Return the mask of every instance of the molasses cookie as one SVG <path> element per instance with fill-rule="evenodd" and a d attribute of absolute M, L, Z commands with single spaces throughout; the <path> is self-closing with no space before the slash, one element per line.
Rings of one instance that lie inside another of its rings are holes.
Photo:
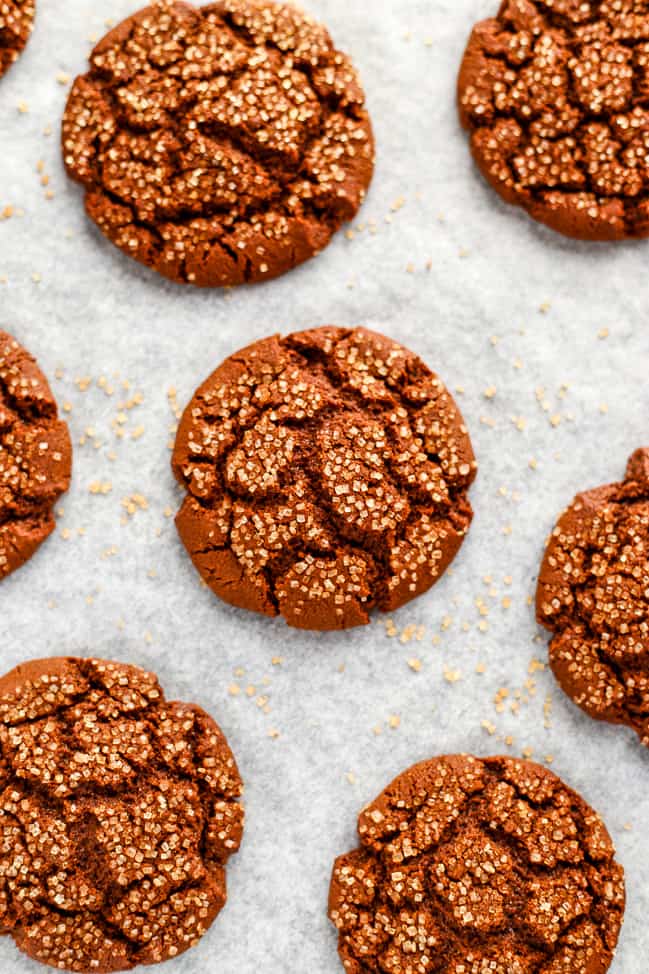
<path fill-rule="evenodd" d="M 108 238 L 127 254 L 175 281 L 202 286 L 224 286 L 272 279 L 323 250 L 339 227 L 356 215 L 372 178 L 374 153 L 372 130 L 358 78 L 348 56 L 336 50 L 325 29 L 292 5 L 268 0 L 222 0 L 200 7 L 164 0 L 133 15 L 109 33 L 91 53 L 89 73 L 76 79 L 65 112 L 62 133 L 64 161 L 68 174 L 85 188 L 86 211 Z"/>
<path fill-rule="evenodd" d="M 543 767 L 509 758 L 478 759 L 453 755 L 418 764 L 397 778 L 359 817 L 360 847 L 335 861 L 330 891 L 329 914 L 339 933 L 339 953 L 348 974 L 605 974 L 611 964 L 623 919 L 625 896 L 623 869 L 615 862 L 612 842 L 599 816 L 576 794 Z"/>
<path fill-rule="evenodd" d="M 226 902 L 226 862 L 240 845 L 244 814 L 238 800 L 243 789 L 234 758 L 219 727 L 197 706 L 166 701 L 155 676 L 135 667 L 94 659 L 59 658 L 25 663 L 0 680 L 0 932 L 11 934 L 20 950 L 44 964 L 71 971 L 105 974 L 172 958 L 198 943 Z"/>
<path fill-rule="evenodd" d="M 16 60 L 26 45 L 32 32 L 35 13 L 35 5 L 34 0 L 0 0 L 0 77 L 7 71 Z"/>
<path fill-rule="evenodd" d="M 624 481 L 579 494 L 558 522 L 549 540 L 539 578 L 537 594 L 537 618 L 552 634 L 549 662 L 564 691 L 586 712 L 597 719 L 631 726 L 649 747 L 649 449 L 638 450 L 630 459 Z"/>
<path fill-rule="evenodd" d="M 507 202 L 522 206 L 535 219 L 568 236 L 588 240 L 616 240 L 649 235 L 649 41 L 647 4 L 636 0 L 503 0 L 497 17 L 478 23 L 471 36 L 459 75 L 459 104 L 462 123 L 470 131 L 473 156 L 488 181 Z"/>
<path fill-rule="evenodd" d="M 53 505 L 68 488 L 71 474 L 72 451 L 67 425 L 58 419 L 56 403 L 46 380 L 32 356 L 9 335 L 0 330 L 0 581 L 28 560 L 54 529 Z"/>
<path fill-rule="evenodd" d="M 188 494 L 176 520 L 181 538 L 202 578 L 225 602 L 272 616 L 282 615 L 291 626 L 317 630 L 341 629 L 368 623 L 372 607 L 390 612 L 429 589 L 442 575 L 462 545 L 473 515 L 466 495 L 477 469 L 467 429 L 449 391 L 418 357 L 393 341 L 366 329 L 323 328 L 260 341 L 231 356 L 200 387 L 184 413 L 175 444 L 172 468 Z"/>

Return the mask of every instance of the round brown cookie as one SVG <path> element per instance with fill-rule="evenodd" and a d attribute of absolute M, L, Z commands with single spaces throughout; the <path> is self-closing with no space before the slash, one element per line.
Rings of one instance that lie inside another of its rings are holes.
<path fill-rule="evenodd" d="M 32 32 L 35 13 L 35 3 L 31 0 L 0 0 L 0 77 L 7 71 L 16 60 L 26 45 Z"/>
<path fill-rule="evenodd" d="M 548 542 L 537 586 L 537 620 L 554 634 L 550 644 L 550 663 L 563 690 L 587 713 L 600 720 L 629 725 L 640 735 L 643 743 L 649 747 L 649 449 L 639 449 L 630 459 L 624 481 L 579 494 L 561 517 Z"/>
<path fill-rule="evenodd" d="M 47 382 L 32 356 L 9 335 L 0 330 L 0 580 L 25 563 L 54 529 L 53 507 L 58 498 L 68 489 L 71 475 L 72 451 L 67 425 L 58 419 L 57 406 Z"/>
<path fill-rule="evenodd" d="M 339 933 L 339 952 L 347 974 L 604 974 L 610 966 L 622 923 L 625 903 L 624 873 L 614 859 L 614 848 L 600 817 L 555 775 L 532 763 L 499 757 L 482 760 L 467 756 L 446 756 L 418 764 L 399 776 L 359 817 L 360 847 L 335 861 L 330 891 L 329 914 Z"/>
<path fill-rule="evenodd" d="M 471 36 L 459 74 L 459 104 L 462 123 L 470 131 L 473 156 L 486 178 L 507 202 L 521 205 L 535 219 L 568 236 L 588 240 L 612 240 L 649 235 L 649 15 L 647 0 L 503 0 L 497 17 L 478 23 Z"/>
<path fill-rule="evenodd" d="M 226 862 L 239 848 L 243 830 L 242 785 L 235 761 L 221 730 L 200 707 L 166 700 L 155 676 L 135 667 L 94 659 L 57 658 L 26 663 L 0 679 L 0 931 L 11 935 L 20 949 L 36 960 L 64 970 L 102 974 L 167 960 L 196 945 L 226 902 Z"/>
<path fill-rule="evenodd" d="M 281 614 L 292 627 L 321 630 L 342 629 L 369 622 L 368 611 L 376 606 L 385 611 L 396 609 L 434 585 L 458 552 L 473 517 L 466 493 L 477 472 L 470 439 L 451 394 L 417 356 L 385 337 L 364 329 L 348 330 L 331 327 L 262 340 L 228 358 L 197 391 L 181 420 L 173 457 L 174 472 L 189 493 L 176 519 L 181 538 L 205 582 L 226 602 L 272 616 Z"/>
<path fill-rule="evenodd" d="M 223 0 L 198 8 L 186 3 L 160 2 L 137 13 L 110 32 L 91 53 L 89 73 L 76 80 L 65 111 L 62 135 L 66 172 L 85 187 L 87 213 L 120 249 L 174 281 L 202 286 L 225 286 L 277 277 L 322 250 L 342 224 L 356 215 L 372 178 L 374 154 L 372 130 L 357 75 L 347 56 L 337 51 L 325 29 L 291 5 L 270 0 Z"/>

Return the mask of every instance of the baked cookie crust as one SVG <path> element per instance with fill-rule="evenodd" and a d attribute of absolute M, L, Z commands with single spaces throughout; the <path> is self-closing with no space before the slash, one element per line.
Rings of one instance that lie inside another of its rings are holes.
<path fill-rule="evenodd" d="M 125 253 L 176 282 L 211 287 L 262 281 L 277 277 L 321 251 L 341 225 L 355 216 L 370 184 L 374 163 L 374 140 L 363 92 L 349 57 L 337 50 L 325 29 L 292 5 L 268 0 L 223 0 L 200 7 L 164 0 L 138 12 L 111 31 L 92 51 L 89 72 L 74 81 L 62 124 L 63 158 L 68 175 L 84 186 L 86 210 L 105 235 Z"/>

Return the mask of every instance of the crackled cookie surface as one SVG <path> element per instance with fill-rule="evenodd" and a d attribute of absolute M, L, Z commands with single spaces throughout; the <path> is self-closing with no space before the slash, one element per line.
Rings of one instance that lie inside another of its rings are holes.
<path fill-rule="evenodd" d="M 326 30 L 292 5 L 264 0 L 221 0 L 198 8 L 186 3 L 160 2 L 144 9 L 113 29 L 90 54 L 90 71 L 75 81 L 65 112 L 62 135 L 64 161 L 68 174 L 86 188 L 86 211 L 108 237 L 127 254 L 176 281 L 203 286 L 233 285 L 276 277 L 322 250 L 338 227 L 355 216 L 372 178 L 374 149 L 371 127 L 358 77 L 348 57 L 335 49 Z"/>
<path fill-rule="evenodd" d="M 53 505 L 68 488 L 71 474 L 72 452 L 67 425 L 58 419 L 56 404 L 48 384 L 32 356 L 8 334 L 0 330 L 0 580 L 24 564 L 54 529 Z"/>
<path fill-rule="evenodd" d="M 580 494 L 561 517 L 550 538 L 540 572 L 537 595 L 537 620 L 551 631 L 550 660 L 555 675 L 566 693 L 584 710 L 597 719 L 628 725 L 636 730 L 645 745 L 649 746 L 649 449 L 643 447 L 630 458 L 624 481 Z"/>
<path fill-rule="evenodd" d="M 625 902 L 623 870 L 615 861 L 611 840 L 598 814 L 548 770 L 527 762 L 504 758 L 481 759 L 452 755 L 417 764 L 395 780 L 359 817 L 360 847 L 335 861 L 330 891 L 329 914 L 339 933 L 339 952 L 347 974 L 604 974 L 610 966 L 622 922 Z"/>
<path fill-rule="evenodd" d="M 644 0 L 503 0 L 497 17 L 478 23 L 471 36 L 459 75 L 459 103 L 462 122 L 470 132 L 473 155 L 485 176 L 506 201 L 523 206 L 532 217 L 569 236 L 597 241 L 649 236 L 649 112 L 646 105 L 649 88 L 649 4 Z"/>
<path fill-rule="evenodd" d="M 0 77 L 6 72 L 17 59 L 27 43 L 32 31 L 35 12 L 35 3 L 31 0 L 0 0 Z"/>
<path fill-rule="evenodd" d="M 58 658 L 27 663 L 0 679 L 0 931 L 12 936 L 19 948 L 36 960 L 66 970 L 104 974 L 173 958 L 198 942 L 226 902 L 226 861 L 240 846 L 244 814 L 238 800 L 243 789 L 234 758 L 220 729 L 198 706 L 167 702 L 155 676 L 135 667 L 93 659 Z"/>
<path fill-rule="evenodd" d="M 477 468 L 465 424 L 448 390 L 417 356 L 381 335 L 362 329 L 348 330 L 331 327 L 262 340 L 227 359 L 196 392 L 180 423 L 173 458 L 174 473 L 189 493 L 176 519 L 180 536 L 206 583 L 226 602 L 273 616 L 281 614 L 290 625 L 310 629 L 339 629 L 367 623 L 370 608 L 394 609 L 427 590 L 440 578 L 460 548 L 473 516 L 466 494 Z"/>

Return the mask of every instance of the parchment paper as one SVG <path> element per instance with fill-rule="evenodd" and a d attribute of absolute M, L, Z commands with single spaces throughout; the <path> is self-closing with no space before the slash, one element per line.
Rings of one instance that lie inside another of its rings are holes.
<path fill-rule="evenodd" d="M 326 22 L 339 46 L 353 53 L 368 94 L 379 146 L 376 176 L 353 240 L 342 234 L 320 258 L 276 282 L 226 293 L 177 288 L 123 257 L 84 217 L 80 191 L 63 177 L 57 131 L 68 88 L 56 78 L 83 72 L 90 40 L 133 10 L 130 0 L 39 0 L 36 30 L 26 53 L 0 84 L 0 204 L 25 210 L 0 224 L 0 320 L 38 357 L 70 422 L 75 444 L 75 476 L 54 536 L 28 566 L 1 584 L 0 660 L 4 671 L 28 657 L 82 653 L 134 662 L 156 670 L 170 698 L 198 701 L 216 717 L 229 737 L 246 782 L 247 826 L 243 848 L 229 868 L 229 904 L 199 947 L 163 968 L 171 974 L 338 973 L 335 934 L 325 915 L 332 858 L 356 844 L 355 816 L 400 770 L 433 754 L 462 751 L 553 756 L 553 768 L 604 815 L 627 871 L 629 904 L 614 974 L 639 974 L 649 955 L 649 756 L 631 732 L 597 724 L 580 712 L 532 660 L 546 661 L 546 642 L 529 605 L 545 537 L 575 491 L 621 478 L 630 451 L 648 441 L 648 243 L 588 246 L 563 240 L 497 200 L 473 168 L 453 103 L 456 71 L 472 23 L 495 12 L 496 0 L 309 0 L 309 10 Z M 201 586 L 168 517 L 180 500 L 169 467 L 173 403 L 184 405 L 197 385 L 227 354 L 269 333 L 326 324 L 375 326 L 418 352 L 458 394 L 481 466 L 472 495 L 476 521 L 452 572 L 433 591 L 394 615 L 388 636 L 384 619 L 343 635 L 309 635 L 225 606 Z M 42 968 L 22 957 L 8 937 L 0 942 L 2 974 L 34 974 Z"/>

